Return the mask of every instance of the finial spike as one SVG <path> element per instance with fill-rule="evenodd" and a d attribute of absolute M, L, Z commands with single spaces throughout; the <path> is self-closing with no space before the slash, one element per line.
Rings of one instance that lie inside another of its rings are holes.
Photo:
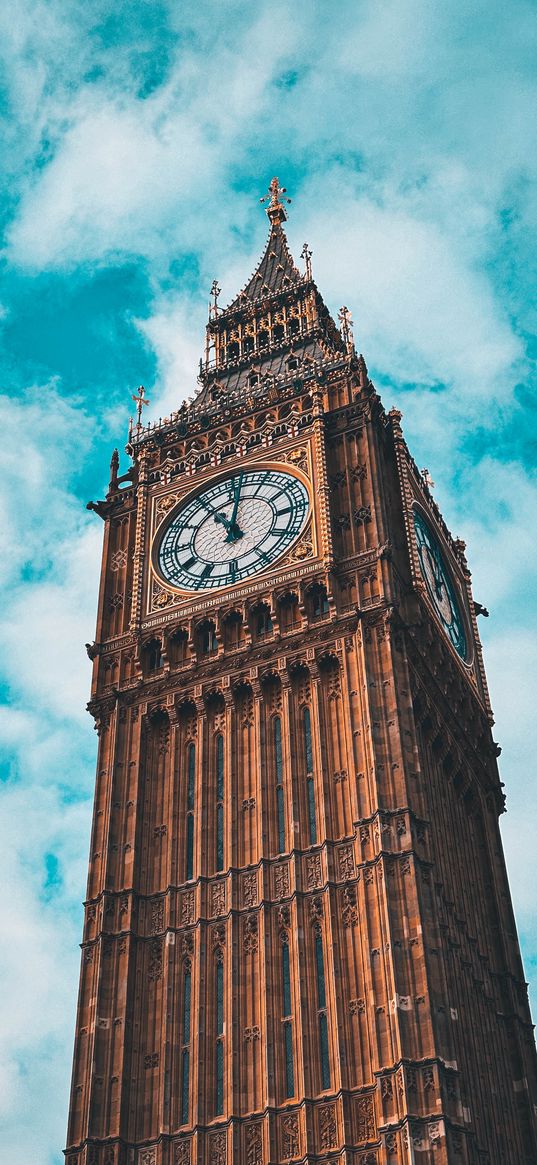
<path fill-rule="evenodd" d="M 308 246 L 307 242 L 304 242 L 303 247 L 300 257 L 304 259 L 306 271 L 305 270 L 306 277 L 309 281 L 312 277 L 312 270 L 311 263 L 312 251 Z"/>
<path fill-rule="evenodd" d="M 145 388 L 142 384 L 138 390 L 138 395 L 132 393 L 132 399 L 137 403 L 137 423 L 136 428 L 138 432 L 142 428 L 142 424 L 141 420 L 143 407 L 150 404 L 150 400 L 145 398 Z"/>
<path fill-rule="evenodd" d="M 291 199 L 285 196 L 287 192 L 285 187 L 280 187 L 278 177 L 273 177 L 269 185 L 268 194 L 259 200 L 263 204 L 268 201 L 269 205 L 266 208 L 266 212 L 272 225 L 278 225 L 287 220 L 287 215 L 283 203 L 291 204 Z M 282 201 L 280 201 L 280 196 L 284 196 Z"/>
<path fill-rule="evenodd" d="M 341 332 L 343 340 L 349 352 L 354 348 L 353 330 L 352 332 L 353 322 L 351 313 L 347 306 L 343 305 L 338 314 L 338 319 L 341 326 Z"/>

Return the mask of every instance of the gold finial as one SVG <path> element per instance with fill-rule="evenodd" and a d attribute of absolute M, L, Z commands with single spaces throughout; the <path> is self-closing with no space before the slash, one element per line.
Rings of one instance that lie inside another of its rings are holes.
<path fill-rule="evenodd" d="M 350 310 L 346 306 L 342 306 L 338 314 L 338 319 L 340 323 L 342 338 L 348 349 L 353 347 L 353 331 L 352 333 L 353 322 Z"/>
<path fill-rule="evenodd" d="M 266 212 L 272 225 L 280 224 L 287 220 L 287 215 L 284 207 L 279 197 L 286 195 L 286 187 L 280 187 L 278 178 L 274 177 L 271 181 L 268 190 L 268 194 L 260 199 L 261 204 L 267 202 L 270 204 L 266 208 Z M 290 204 L 291 198 L 283 197 L 283 202 Z"/>
<path fill-rule="evenodd" d="M 139 431 L 142 426 L 141 420 L 143 407 L 150 404 L 149 399 L 145 399 L 145 389 L 143 385 L 138 388 L 138 395 L 132 393 L 132 399 L 137 403 L 137 423 L 136 427 Z"/>
<path fill-rule="evenodd" d="M 428 489 L 431 490 L 435 487 L 435 483 L 432 478 L 432 477 L 428 468 L 424 468 L 420 471 L 424 482 Z"/>
<path fill-rule="evenodd" d="M 213 299 L 213 301 L 210 307 L 210 314 L 216 317 L 218 314 L 218 297 L 221 292 L 221 289 L 219 285 L 217 280 L 215 279 L 212 284 L 210 293 Z"/>
<path fill-rule="evenodd" d="M 305 241 L 300 257 L 304 259 L 306 271 L 305 270 L 306 277 L 309 281 L 312 277 L 312 272 L 311 263 L 312 251 L 308 245 Z"/>

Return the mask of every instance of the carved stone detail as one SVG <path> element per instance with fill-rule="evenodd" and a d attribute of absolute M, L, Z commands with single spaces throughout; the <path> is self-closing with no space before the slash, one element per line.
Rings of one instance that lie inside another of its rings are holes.
<path fill-rule="evenodd" d="M 320 1144 L 322 1149 L 331 1149 L 337 1147 L 337 1132 L 336 1111 L 334 1105 L 326 1105 L 320 1108 L 319 1117 Z"/>
<path fill-rule="evenodd" d="M 209 1165 L 226 1165 L 227 1157 L 227 1138 L 225 1132 L 216 1132 L 211 1135 L 209 1139 Z"/>
<path fill-rule="evenodd" d="M 246 1165 L 263 1165 L 263 1152 L 262 1125 L 258 1122 L 246 1126 Z"/>
<path fill-rule="evenodd" d="M 252 907 L 257 904 L 257 873 L 250 873 L 245 875 L 244 874 L 242 886 L 242 897 L 243 905 L 248 908 Z"/>
<path fill-rule="evenodd" d="M 298 1116 L 293 1114 L 282 1118 L 282 1155 L 285 1160 L 290 1160 L 299 1156 L 300 1152 L 299 1125 Z"/>
<path fill-rule="evenodd" d="M 358 1142 L 368 1142 L 376 1139 L 376 1125 L 374 1111 L 373 1097 L 363 1097 L 358 1100 Z"/>
<path fill-rule="evenodd" d="M 290 888 L 289 867 L 287 863 L 281 863 L 275 867 L 274 874 L 275 896 L 278 898 L 283 898 L 288 896 L 290 892 Z"/>
<path fill-rule="evenodd" d="M 306 860 L 306 871 L 307 885 L 308 889 L 316 889 L 322 885 L 322 877 L 321 858 L 319 854 L 312 854 Z"/>

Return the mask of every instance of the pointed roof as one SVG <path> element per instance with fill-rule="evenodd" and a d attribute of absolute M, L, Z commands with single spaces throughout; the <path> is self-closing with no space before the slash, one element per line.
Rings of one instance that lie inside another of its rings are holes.
<path fill-rule="evenodd" d="M 280 292 L 304 282 L 304 277 L 295 266 L 281 222 L 277 221 L 272 224 L 265 250 L 256 269 L 243 289 L 224 311 L 231 311 L 244 306 L 246 301 L 254 302 L 274 293 Z"/>

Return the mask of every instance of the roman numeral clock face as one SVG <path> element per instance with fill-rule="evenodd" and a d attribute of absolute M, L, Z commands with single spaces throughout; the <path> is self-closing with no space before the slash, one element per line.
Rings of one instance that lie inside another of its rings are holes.
<path fill-rule="evenodd" d="M 428 524 L 418 510 L 414 510 L 414 524 L 420 568 L 429 596 L 446 634 L 462 660 L 466 661 L 468 656 L 468 647 L 463 615 L 456 593 L 454 585 L 445 563 L 439 543 Z"/>
<path fill-rule="evenodd" d="M 232 585 L 266 569 L 286 551 L 302 530 L 309 512 L 309 493 L 302 481 L 290 473 L 262 469 L 237 472 L 187 499 L 171 516 L 156 546 L 155 561 L 159 574 L 171 585 L 184 590 L 199 591 Z"/>

